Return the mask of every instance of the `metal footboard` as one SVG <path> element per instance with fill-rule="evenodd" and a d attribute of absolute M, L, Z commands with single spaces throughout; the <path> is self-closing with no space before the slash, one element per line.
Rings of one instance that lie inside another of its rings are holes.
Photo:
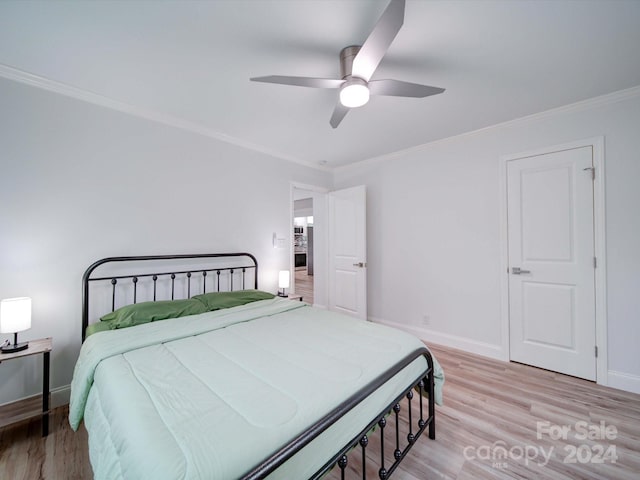
<path fill-rule="evenodd" d="M 362 479 L 366 479 L 367 448 L 369 443 L 368 433 L 377 427 L 381 437 L 378 475 L 381 480 L 388 479 L 427 427 L 430 439 L 435 439 L 435 408 L 433 358 L 426 347 L 422 347 L 409 354 L 327 414 L 309 429 L 296 437 L 241 478 L 245 480 L 256 480 L 265 478 L 301 450 L 405 367 L 421 356 L 427 360 L 427 368 L 414 383 L 401 393 L 387 406 L 360 432 L 347 443 L 310 478 L 314 480 L 320 478 L 337 465 L 344 480 L 348 463 L 347 453 L 358 446 L 362 449 L 361 462 Z M 395 427 L 393 461 L 387 468 L 385 465 L 385 438 L 384 431 L 387 425 L 387 416 L 392 414 L 395 418 Z M 399 414 L 401 409 L 400 401 L 406 398 L 409 421 L 409 433 L 401 442 Z M 414 390 L 418 389 L 418 403 L 416 415 L 413 411 Z M 428 397 L 427 415 L 425 419 L 424 399 L 425 393 Z M 414 425 L 414 416 L 418 417 Z"/>

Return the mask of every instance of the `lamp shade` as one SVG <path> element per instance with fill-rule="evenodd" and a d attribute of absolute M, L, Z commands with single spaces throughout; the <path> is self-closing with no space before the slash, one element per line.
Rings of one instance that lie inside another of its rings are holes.
<path fill-rule="evenodd" d="M 279 288 L 289 288 L 290 284 L 290 273 L 288 270 L 284 270 L 279 272 L 279 279 L 278 284 Z"/>
<path fill-rule="evenodd" d="M 4 299 L 0 302 L 0 333 L 14 333 L 26 330 L 31 327 L 31 298 L 27 297 Z"/>

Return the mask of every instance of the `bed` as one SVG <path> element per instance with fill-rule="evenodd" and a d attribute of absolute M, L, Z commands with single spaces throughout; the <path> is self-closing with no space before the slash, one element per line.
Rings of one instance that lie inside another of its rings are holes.
<path fill-rule="evenodd" d="M 90 458 L 96 479 L 259 479 L 300 479 L 325 477 L 346 478 L 357 460 L 359 472 L 374 469 L 381 480 L 389 477 L 425 430 L 435 440 L 435 402 L 440 400 L 443 375 L 440 366 L 420 340 L 404 332 L 274 296 L 258 289 L 258 261 L 249 253 L 108 257 L 89 266 L 83 278 L 82 333 L 83 343 L 72 381 L 69 421 L 75 430 L 83 420 L 89 435 Z M 375 453 L 368 439 L 376 435 Z"/>

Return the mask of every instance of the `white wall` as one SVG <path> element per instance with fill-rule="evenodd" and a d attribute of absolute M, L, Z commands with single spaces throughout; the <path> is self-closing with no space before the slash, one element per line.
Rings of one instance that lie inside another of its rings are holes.
<path fill-rule="evenodd" d="M 356 166 L 343 168 L 335 173 L 335 188 L 366 184 L 368 191 L 368 253 L 369 311 L 372 319 L 400 324 L 422 334 L 423 338 L 498 357 L 503 356 L 501 336 L 499 162 L 501 156 L 603 135 L 605 139 L 606 176 L 606 197 L 608 364 L 610 385 L 640 392 L 640 294 L 640 187 L 640 87 L 631 90 L 430 144 L 382 159 L 373 159 Z M 423 315 L 428 315 L 428 326 L 423 323 Z"/>
<path fill-rule="evenodd" d="M 275 292 L 277 271 L 289 263 L 288 249 L 272 249 L 272 234 L 290 235 L 290 182 L 330 187 L 331 175 L 205 137 L 6 80 L 0 81 L 0 298 L 28 295 L 33 298 L 33 328 L 20 336 L 28 340 L 53 335 L 52 388 L 68 386 L 80 345 L 80 279 L 85 268 L 93 261 L 108 255 L 245 250 L 257 254 L 261 269 L 260 287 Z M 640 386 L 640 360 L 636 339 L 640 337 L 640 215 L 638 132 L 640 128 L 640 89 L 628 94 L 606 99 L 422 146 L 391 158 L 342 169 L 333 174 L 336 189 L 366 183 L 368 199 L 369 312 L 374 319 L 400 323 L 434 338 L 488 354 L 500 355 L 499 187 L 498 168 L 500 156 L 604 134 L 606 162 L 608 321 L 610 384 L 632 390 Z M 41 359 L 26 359 L 0 363 L 0 405 L 40 391 Z M 422 323 L 424 314 L 430 318 L 428 327 Z"/>
<path fill-rule="evenodd" d="M 33 299 L 33 327 L 21 335 L 25 340 L 53 336 L 52 389 L 68 386 L 80 346 L 81 275 L 87 266 L 101 257 L 117 255 L 241 251 L 254 252 L 260 263 L 260 289 L 277 291 L 277 271 L 288 266 L 289 250 L 272 248 L 272 233 L 290 238 L 290 181 L 329 187 L 331 179 L 328 173 L 283 161 L 209 138 L 0 78 L 0 298 L 30 295 Z M 38 392 L 41 384 L 41 358 L 3 362 L 0 366 L 0 405 Z"/>

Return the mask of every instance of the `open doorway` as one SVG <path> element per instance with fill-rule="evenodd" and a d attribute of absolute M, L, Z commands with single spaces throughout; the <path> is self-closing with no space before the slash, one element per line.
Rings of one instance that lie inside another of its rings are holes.
<path fill-rule="evenodd" d="M 290 204 L 291 234 L 290 251 L 291 293 L 302 295 L 304 301 L 320 308 L 328 308 L 328 219 L 328 207 L 327 188 L 292 182 L 290 192 Z M 296 249 L 298 250 L 298 265 L 296 268 Z M 298 243 L 296 247 L 296 235 L 300 235 L 305 238 L 298 237 Z M 304 253 L 304 266 L 302 262 L 302 253 Z"/>
<path fill-rule="evenodd" d="M 293 230 L 292 234 L 294 263 L 294 277 L 295 293 L 303 296 L 304 301 L 309 303 L 314 304 L 314 276 L 315 270 L 314 259 L 315 243 L 314 220 L 314 203 L 313 192 L 296 188 L 294 189 L 293 214 Z"/>

